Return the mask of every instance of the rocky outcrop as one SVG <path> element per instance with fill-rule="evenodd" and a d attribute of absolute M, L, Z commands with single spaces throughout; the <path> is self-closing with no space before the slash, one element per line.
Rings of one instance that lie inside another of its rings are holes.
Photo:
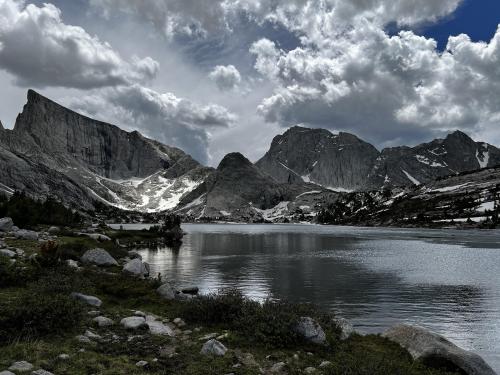
<path fill-rule="evenodd" d="M 301 317 L 299 321 L 294 328 L 295 332 L 305 339 L 305 340 L 315 344 L 322 345 L 326 344 L 326 335 L 319 323 L 313 319 L 309 317 Z"/>
<path fill-rule="evenodd" d="M 468 375 L 494 375 L 496 374 L 486 362 L 478 355 L 460 348 L 455 345 L 443 337 L 420 327 L 405 325 L 398 325 L 385 332 L 382 336 L 399 344 L 406 349 L 415 360 L 420 360 L 430 367 L 435 366 L 443 367 L 455 372 L 464 373 Z"/>

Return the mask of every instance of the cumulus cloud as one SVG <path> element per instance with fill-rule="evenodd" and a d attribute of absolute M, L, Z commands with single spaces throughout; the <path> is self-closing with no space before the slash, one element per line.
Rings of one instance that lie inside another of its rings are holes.
<path fill-rule="evenodd" d="M 18 85 L 39 87 L 54 86 L 86 89 L 147 81 L 152 79 L 158 74 L 159 63 L 149 57 L 142 59 L 134 57 L 129 61 L 124 60 L 108 43 L 101 41 L 98 37 L 89 35 L 83 28 L 66 24 L 61 20 L 61 10 L 51 4 L 45 4 L 39 7 L 33 4 L 26 5 L 22 0 L 0 0 L 0 68 L 14 75 Z"/>
<path fill-rule="evenodd" d="M 220 65 L 215 67 L 209 75 L 210 79 L 214 81 L 218 88 L 222 91 L 227 91 L 235 89 L 239 85 L 241 81 L 241 76 L 239 72 L 234 65 L 222 66 Z"/>
<path fill-rule="evenodd" d="M 284 13 L 275 19 L 301 35 L 302 45 L 290 51 L 283 51 L 270 40 L 262 39 L 253 44 L 249 51 L 255 56 L 255 70 L 276 84 L 274 94 L 264 99 L 258 109 L 267 121 L 285 126 L 300 123 L 340 130 L 352 131 L 379 143 L 389 140 L 410 142 L 458 128 L 475 133 L 492 125 L 500 116 L 500 109 L 497 100 L 500 85 L 499 62 L 500 29 L 489 43 L 473 42 L 465 35 L 450 38 L 446 51 L 439 52 L 435 41 L 418 35 L 411 31 L 401 31 L 398 35 L 390 36 L 383 30 L 386 23 L 398 21 L 402 24 L 413 24 L 425 21 L 431 21 L 452 11 L 458 6 L 459 1 L 425 2 L 416 7 L 409 2 L 351 1 L 325 6 L 321 12 L 307 7 L 297 8 L 293 16 Z"/>
<path fill-rule="evenodd" d="M 178 97 L 171 93 L 159 93 L 153 90 L 145 88 L 139 85 L 133 85 L 100 90 L 80 98 L 75 98 L 66 103 L 72 108 L 93 117 L 97 117 L 112 122 L 129 129 L 136 129 L 147 136 L 180 148 L 190 153 L 194 158 L 203 163 L 207 162 L 208 158 L 207 152 L 211 129 L 228 127 L 236 121 L 236 116 L 223 107 L 215 104 L 199 105 L 189 100 Z"/>

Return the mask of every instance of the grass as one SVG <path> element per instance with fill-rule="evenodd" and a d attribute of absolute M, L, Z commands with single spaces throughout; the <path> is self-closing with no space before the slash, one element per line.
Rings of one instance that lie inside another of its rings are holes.
<path fill-rule="evenodd" d="M 93 267 L 75 271 L 58 263 L 50 264 L 25 261 L 18 261 L 14 266 L 0 261 L 0 266 L 8 266 L 12 282 L 0 284 L 0 351 L 0 371 L 9 367 L 13 361 L 26 360 L 55 374 L 154 374 L 217 375 L 230 373 L 246 375 L 260 373 L 259 366 L 267 370 L 275 363 L 282 361 L 287 363 L 286 371 L 290 374 L 303 374 L 306 367 L 318 367 L 324 360 L 332 363 L 317 373 L 338 375 L 359 374 L 444 375 L 447 371 L 432 369 L 413 359 L 405 349 L 376 335 L 362 336 L 354 335 L 345 341 L 340 341 L 338 328 L 333 324 L 332 316 L 312 306 L 269 301 L 262 304 L 251 301 L 232 290 L 184 302 L 163 300 L 155 291 L 159 284 L 157 280 L 141 280 L 124 276 L 118 267 L 104 270 Z M 148 334 L 126 332 L 119 324 L 108 328 L 96 329 L 86 311 L 93 309 L 69 299 L 68 294 L 73 291 L 94 295 L 103 301 L 101 313 L 117 322 L 123 317 L 132 315 L 132 311 L 139 310 L 173 320 L 178 316 L 184 319 L 191 334 L 181 333 L 176 338 L 152 336 Z M 118 258 L 127 252 L 111 242 L 99 243 L 87 238 L 64 236 L 57 240 L 65 256 L 78 259 L 87 248 L 103 247 Z M 327 335 L 328 345 L 320 346 L 306 343 L 294 333 L 293 326 L 300 316 L 313 316 L 323 327 Z M 209 357 L 199 354 L 203 342 L 200 338 L 210 333 L 226 334 L 221 341 L 231 350 L 223 357 Z M 88 345 L 78 342 L 74 337 L 84 333 L 90 326 L 107 341 Z M 29 241 L 17 241 L 15 246 L 23 249 L 28 253 L 37 252 L 37 246 Z M 234 367 L 242 362 L 241 357 L 250 353 L 259 367 L 245 366 Z M 176 355 L 169 357 L 162 356 L 163 347 L 175 348 Z M 148 367 L 138 368 L 135 363 L 141 360 L 149 361 Z M 67 360 L 60 359 L 59 355 L 64 353 L 70 356 Z M 139 335 L 135 339 L 129 340 L 130 335 Z"/>

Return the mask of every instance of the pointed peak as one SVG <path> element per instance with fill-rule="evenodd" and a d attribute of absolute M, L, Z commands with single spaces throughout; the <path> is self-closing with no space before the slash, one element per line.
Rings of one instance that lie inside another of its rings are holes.
<path fill-rule="evenodd" d="M 2 123 L 0 119 L 0 131 L 5 130 L 5 128 L 4 128 Z"/>
<path fill-rule="evenodd" d="M 470 137 L 465 133 L 459 130 L 457 130 L 447 135 L 446 139 L 463 139 L 472 140 L 472 138 Z"/>

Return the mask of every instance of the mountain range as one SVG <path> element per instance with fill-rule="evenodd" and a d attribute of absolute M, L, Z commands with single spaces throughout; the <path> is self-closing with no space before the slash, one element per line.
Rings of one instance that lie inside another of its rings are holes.
<path fill-rule="evenodd" d="M 53 196 L 70 206 L 84 210 L 93 210 L 98 202 L 127 211 L 152 212 L 166 211 L 179 213 L 190 220 L 216 220 L 252 222 L 290 220 L 313 220 L 321 210 L 348 199 L 378 199 L 375 193 L 383 191 L 386 203 L 399 194 L 399 202 L 404 195 L 440 180 L 452 179 L 464 173 L 490 168 L 483 178 L 500 164 L 500 150 L 489 144 L 475 141 L 459 130 L 446 137 L 413 147 L 402 146 L 378 150 L 372 145 L 349 133 L 334 134 L 328 130 L 293 127 L 273 139 L 269 150 L 255 165 L 239 153 L 232 153 L 225 156 L 216 169 L 203 166 L 182 150 L 145 137 L 136 131 L 127 132 L 113 125 L 91 119 L 70 110 L 29 89 L 28 99 L 12 130 L 6 129 L 0 124 L 0 190 L 9 195 L 15 190 L 22 190 L 38 198 Z"/>

